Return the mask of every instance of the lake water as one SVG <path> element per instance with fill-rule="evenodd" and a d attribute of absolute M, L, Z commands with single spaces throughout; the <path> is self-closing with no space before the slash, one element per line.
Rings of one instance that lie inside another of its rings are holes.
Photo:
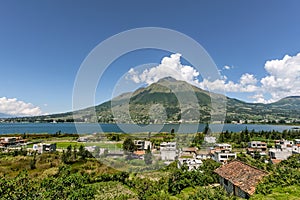
<path fill-rule="evenodd" d="M 106 132 L 122 132 L 126 133 L 147 132 L 169 132 L 173 129 L 179 133 L 193 133 L 199 131 L 203 131 L 205 124 L 169 124 L 161 125 L 155 124 L 147 125 L 121 124 L 107 124 L 85 123 L 73 124 L 75 123 L 0 123 L 0 134 L 15 133 L 55 133 L 60 130 L 63 133 L 77 133 L 81 134 L 85 133 Z M 244 124 L 213 124 L 209 126 L 214 132 L 227 131 L 225 130 L 236 132 L 243 131 L 246 127 L 250 130 L 255 129 L 253 130 L 260 131 L 262 130 L 267 131 L 281 131 L 294 128 L 296 127 L 300 128 L 300 126 L 273 125 L 266 125 Z"/>

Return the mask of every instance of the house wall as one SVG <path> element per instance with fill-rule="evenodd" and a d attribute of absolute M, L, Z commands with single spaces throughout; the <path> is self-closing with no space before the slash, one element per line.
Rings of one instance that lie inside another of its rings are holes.
<path fill-rule="evenodd" d="M 176 150 L 161 150 L 161 159 L 164 160 L 174 161 L 176 158 L 177 157 Z"/>
<path fill-rule="evenodd" d="M 245 198 L 247 199 L 251 196 L 245 192 L 238 187 L 233 185 L 230 181 L 227 180 L 227 185 L 225 184 L 226 180 L 222 177 L 219 178 L 220 183 L 225 189 L 228 192 L 226 193 L 232 194 L 238 196 L 242 198 Z"/>

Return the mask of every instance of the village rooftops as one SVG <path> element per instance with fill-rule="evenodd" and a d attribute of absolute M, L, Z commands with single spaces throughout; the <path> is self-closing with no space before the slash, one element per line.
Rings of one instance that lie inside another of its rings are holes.
<path fill-rule="evenodd" d="M 257 184 L 261 181 L 263 177 L 267 175 L 267 172 L 261 170 L 249 165 L 237 160 L 234 160 L 218 168 L 214 171 L 216 173 L 223 178 L 229 181 L 234 185 L 238 187 L 242 190 L 250 195 L 254 194 Z"/>

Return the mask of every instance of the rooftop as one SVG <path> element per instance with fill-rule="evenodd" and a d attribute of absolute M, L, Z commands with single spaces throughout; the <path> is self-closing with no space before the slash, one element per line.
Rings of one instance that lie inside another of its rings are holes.
<path fill-rule="evenodd" d="M 246 164 L 242 162 L 237 160 L 234 160 L 216 169 L 215 172 L 216 173 L 222 177 L 228 180 L 241 189 L 251 195 L 254 194 L 257 184 L 261 181 L 263 177 L 267 175 L 267 172 L 265 172 L 261 170 Z"/>

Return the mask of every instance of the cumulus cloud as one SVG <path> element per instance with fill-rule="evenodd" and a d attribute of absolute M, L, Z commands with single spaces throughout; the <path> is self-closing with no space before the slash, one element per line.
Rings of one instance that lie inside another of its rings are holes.
<path fill-rule="evenodd" d="M 180 60 L 181 56 L 181 54 L 177 53 L 173 54 L 169 57 L 164 57 L 159 65 L 151 68 L 150 69 L 146 69 L 142 72 L 140 73 L 136 71 L 132 68 L 128 71 L 128 74 L 127 79 L 131 79 L 132 80 L 136 83 L 144 83 L 151 84 L 158 81 L 159 79 L 171 76 L 172 77 L 178 80 L 181 80 L 186 81 L 192 84 L 196 84 L 198 80 L 197 77 L 199 76 L 199 72 L 197 70 L 190 66 L 184 65 L 182 65 Z"/>
<path fill-rule="evenodd" d="M 164 57 L 159 65 L 143 71 L 139 72 L 132 68 L 128 72 L 127 79 L 131 79 L 136 83 L 145 83 L 150 84 L 155 82 L 162 78 L 170 76 L 176 79 L 185 81 L 204 89 L 215 92 L 220 91 L 242 93 L 250 93 L 255 94 L 249 98 L 259 103 L 268 103 L 276 101 L 287 96 L 296 95 L 300 95 L 300 53 L 295 56 L 286 55 L 280 60 L 271 60 L 266 62 L 264 67 L 267 75 L 259 80 L 252 74 L 247 73 L 243 74 L 237 82 L 230 81 L 226 76 L 221 76 L 221 78 L 213 81 L 205 78 L 200 82 L 198 78 L 200 74 L 197 70 L 190 66 L 182 65 L 180 61 L 181 56 L 178 52 L 177 54 L 173 54 L 169 57 Z M 227 70 L 233 68 L 227 65 L 222 68 Z"/>
<path fill-rule="evenodd" d="M 285 97 L 288 96 L 300 95 L 300 53 L 296 54 L 298 55 L 293 56 L 285 55 L 282 60 L 275 59 L 277 60 L 271 60 L 266 62 L 264 67 L 268 75 L 260 80 L 262 92 L 268 94 L 272 97 L 269 101 L 273 102 Z"/>
<path fill-rule="evenodd" d="M 203 89 L 206 89 L 214 91 L 223 91 L 221 90 L 228 92 L 254 92 L 258 90 L 258 87 L 256 86 L 257 82 L 257 80 L 254 76 L 254 75 L 246 73 L 242 75 L 238 83 L 234 83 L 233 81 L 227 81 L 227 77 L 222 80 L 218 79 L 214 81 L 210 81 L 206 79 L 205 79 L 197 85 Z"/>
<path fill-rule="evenodd" d="M 35 106 L 30 103 L 28 103 L 18 100 L 15 98 L 9 98 L 3 97 L 1 98 L 0 99 L 0 113 L 4 113 L 6 114 L 20 116 L 28 116 L 41 115 L 42 113 L 41 109 L 39 107 Z"/>

